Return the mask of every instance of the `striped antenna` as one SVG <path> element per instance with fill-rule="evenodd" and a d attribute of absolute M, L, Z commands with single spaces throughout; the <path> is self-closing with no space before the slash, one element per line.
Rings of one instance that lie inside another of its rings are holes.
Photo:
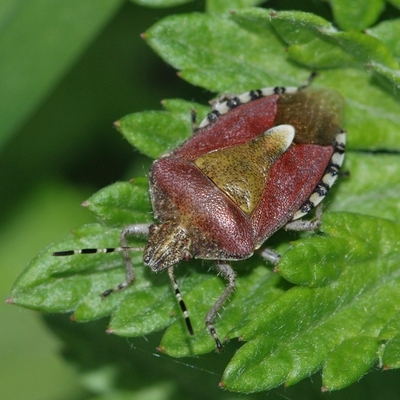
<path fill-rule="evenodd" d="M 51 252 L 52 256 L 69 256 L 79 254 L 86 254 L 107 253 L 119 252 L 130 251 L 143 251 L 144 248 L 124 247 L 116 247 L 114 248 L 90 248 L 74 250 L 70 250 L 56 251 L 52 253 Z"/>
<path fill-rule="evenodd" d="M 78 254 L 88 254 L 107 253 L 133 251 L 143 251 L 143 248 L 125 247 L 116 247 L 114 248 L 90 248 L 74 250 L 68 250 L 56 251 L 50 254 L 57 257 L 77 255 Z M 194 336 L 194 331 L 191 322 L 189 314 L 180 292 L 179 287 L 175 278 L 174 273 L 173 267 L 169 267 L 168 272 L 169 276 L 174 289 L 175 295 L 184 317 L 187 329 L 190 335 Z M 102 293 L 102 298 L 106 297 L 112 293 L 118 291 L 122 290 L 128 286 L 134 279 L 133 275 L 131 278 L 115 287 L 106 291 Z"/>
<path fill-rule="evenodd" d="M 90 248 L 74 250 L 66 250 L 53 252 L 51 256 L 70 256 L 80 254 L 89 254 L 106 253 L 110 253 L 123 252 L 126 266 L 126 280 L 114 287 L 103 292 L 101 296 L 104 298 L 115 292 L 123 290 L 127 287 L 133 282 L 135 278 L 134 269 L 128 253 L 134 251 L 142 251 L 145 249 L 143 247 L 137 248 L 136 247 L 122 246 L 123 247 L 107 248 Z"/>

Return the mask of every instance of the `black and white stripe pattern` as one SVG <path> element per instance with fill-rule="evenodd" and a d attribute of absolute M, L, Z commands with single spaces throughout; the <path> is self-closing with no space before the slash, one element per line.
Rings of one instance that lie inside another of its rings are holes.
<path fill-rule="evenodd" d="M 57 251 L 52 253 L 52 256 L 67 256 L 81 254 L 86 254 L 107 253 L 117 252 L 130 251 L 141 251 L 142 249 L 127 247 L 117 247 L 113 248 L 88 248 L 75 250 L 71 250 Z"/>
<path fill-rule="evenodd" d="M 320 203 L 324 198 L 336 180 L 339 171 L 344 159 L 345 146 L 346 140 L 346 132 L 342 130 L 336 135 L 334 147 L 334 152 L 323 177 L 314 190 L 308 199 L 293 216 L 292 220 L 299 219 Z M 239 95 L 223 96 L 224 101 L 217 100 L 213 105 L 213 109 L 200 124 L 198 128 L 202 128 L 210 124 L 222 115 L 227 113 L 238 106 L 260 98 L 275 94 L 294 93 L 306 87 L 269 87 L 257 90 L 253 90 Z"/>
<path fill-rule="evenodd" d="M 168 274 L 172 283 L 176 298 L 181 310 L 184 317 L 187 329 L 190 335 L 192 336 L 194 335 L 194 331 L 191 322 L 190 318 L 189 313 L 184 302 L 174 275 L 174 271 L 173 267 L 169 267 L 171 268 L 168 268 Z"/>
<path fill-rule="evenodd" d="M 300 89 L 297 87 L 268 87 L 262 89 L 250 91 L 239 95 L 223 96 L 224 101 L 216 101 L 213 105 L 213 109 L 200 124 L 198 128 L 202 128 L 208 125 L 215 120 L 220 116 L 227 113 L 238 106 L 242 104 L 248 103 L 259 98 L 269 96 L 274 94 L 293 93 L 297 92 Z"/>
<path fill-rule="evenodd" d="M 342 130 L 336 135 L 333 154 L 322 178 L 308 199 L 293 216 L 292 221 L 302 217 L 319 204 L 324 198 L 336 180 L 340 169 L 343 163 L 345 150 L 346 138 L 346 132 Z"/>

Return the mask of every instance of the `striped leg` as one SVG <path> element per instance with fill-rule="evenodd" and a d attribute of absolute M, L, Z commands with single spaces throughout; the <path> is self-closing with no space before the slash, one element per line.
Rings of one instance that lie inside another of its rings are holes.
<path fill-rule="evenodd" d="M 281 257 L 281 255 L 271 249 L 267 248 L 266 248 L 262 250 L 261 255 L 264 259 L 270 262 L 274 265 L 277 265 Z"/>
<path fill-rule="evenodd" d="M 313 231 L 319 228 L 321 224 L 322 216 L 322 204 L 318 204 L 315 209 L 315 218 L 311 220 L 297 220 L 288 222 L 283 228 L 287 230 L 298 231 Z M 270 249 L 266 248 L 261 252 L 261 256 L 266 260 L 270 262 L 275 266 L 279 263 L 281 256 L 280 254 Z"/>
<path fill-rule="evenodd" d="M 317 229 L 318 229 L 321 224 L 322 220 L 322 214 L 323 212 L 322 207 L 322 203 L 321 203 L 316 206 L 315 211 L 315 218 L 310 220 L 296 220 L 288 222 L 284 227 L 284 229 L 288 230 L 297 231 L 313 231 Z"/>
<path fill-rule="evenodd" d="M 194 334 L 193 328 L 190 319 L 189 313 L 184 302 L 174 275 L 174 268 L 169 266 L 168 270 L 168 274 L 169 276 L 174 289 L 175 295 L 182 312 L 185 319 L 185 321 L 189 334 L 193 336 Z"/>
<path fill-rule="evenodd" d="M 115 292 L 123 290 L 131 284 L 135 279 L 134 268 L 130 256 L 130 252 L 133 250 L 139 250 L 129 247 L 127 240 L 128 236 L 141 236 L 148 235 L 149 228 L 150 224 L 136 224 L 134 225 L 130 225 L 126 227 L 121 231 L 120 238 L 121 247 L 125 264 L 126 276 L 126 280 L 113 288 L 107 290 L 102 293 L 102 298 L 106 297 Z"/>

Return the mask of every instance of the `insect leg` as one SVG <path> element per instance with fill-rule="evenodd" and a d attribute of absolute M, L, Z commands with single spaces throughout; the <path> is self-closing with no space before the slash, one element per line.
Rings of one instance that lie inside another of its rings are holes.
<path fill-rule="evenodd" d="M 288 230 L 299 231 L 313 231 L 319 228 L 321 224 L 322 220 L 322 203 L 320 203 L 315 209 L 315 218 L 311 220 L 297 220 L 289 222 L 284 226 L 284 229 Z"/>
<path fill-rule="evenodd" d="M 150 224 L 137 224 L 133 225 L 130 225 L 124 228 L 121 232 L 120 237 L 120 241 L 125 265 L 126 275 L 126 280 L 113 288 L 107 290 L 102 293 L 103 298 L 108 296 L 112 293 L 123 290 L 127 287 L 133 282 L 135 278 L 134 269 L 130 256 L 130 248 L 127 241 L 127 237 L 132 236 L 147 236 L 149 230 Z"/>
<path fill-rule="evenodd" d="M 316 71 L 312 71 L 308 78 L 307 79 L 304 83 L 304 84 L 299 87 L 299 90 L 301 90 L 305 89 L 311 85 L 311 84 L 314 80 L 318 74 Z"/>
<path fill-rule="evenodd" d="M 184 317 L 187 328 L 190 335 L 194 335 L 194 333 L 192 325 L 190 319 L 189 313 L 184 302 L 174 275 L 174 269 L 175 268 L 172 267 L 168 268 L 168 274 L 169 276 L 174 289 L 175 295 Z"/>
<path fill-rule="evenodd" d="M 281 257 L 281 255 L 271 249 L 267 248 L 266 248 L 262 250 L 261 255 L 264 259 L 270 262 L 275 265 L 277 265 Z"/>
<path fill-rule="evenodd" d="M 205 323 L 208 330 L 211 335 L 215 341 L 218 352 L 222 351 L 223 347 L 219 339 L 215 329 L 213 323 L 219 311 L 227 299 L 233 291 L 235 287 L 236 281 L 236 274 L 232 268 L 229 264 L 221 263 L 217 263 L 216 266 L 218 271 L 228 282 L 228 283 L 224 291 L 209 311 L 206 317 Z"/>
<path fill-rule="evenodd" d="M 284 226 L 284 229 L 296 231 L 313 231 L 319 228 L 321 224 L 322 220 L 322 203 L 315 207 L 315 218 L 311 220 L 298 220 L 292 221 L 288 223 Z M 279 263 L 281 256 L 280 254 L 270 249 L 266 248 L 261 252 L 261 256 L 266 260 L 270 262 L 275 265 Z"/>

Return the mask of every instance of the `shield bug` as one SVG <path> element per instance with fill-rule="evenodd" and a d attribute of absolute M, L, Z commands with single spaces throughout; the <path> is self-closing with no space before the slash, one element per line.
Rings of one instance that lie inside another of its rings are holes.
<path fill-rule="evenodd" d="M 206 316 L 205 323 L 210 334 L 215 341 L 217 350 L 222 350 L 222 345 L 213 324 L 217 314 L 235 287 L 235 273 L 229 262 L 248 258 L 275 232 L 281 228 L 299 230 L 312 230 L 319 226 L 319 219 L 304 221 L 298 220 L 321 202 L 335 181 L 344 158 L 345 132 L 340 127 L 343 100 L 335 90 L 314 89 L 304 86 L 265 88 L 223 98 L 214 102 L 212 110 L 186 142 L 154 162 L 150 171 L 150 194 L 154 215 L 160 224 L 140 224 L 128 226 L 121 232 L 121 247 L 108 249 L 89 249 L 55 252 L 55 256 L 89 253 L 122 251 L 126 266 L 126 281 L 103 293 L 104 298 L 115 291 L 124 289 L 134 281 L 134 271 L 129 252 L 139 250 L 128 247 L 127 237 L 133 235 L 146 235 L 148 239 L 143 251 L 143 262 L 155 272 L 167 270 L 189 331 L 193 335 L 190 319 L 174 276 L 174 269 L 177 264 L 193 257 L 214 261 L 218 273 L 228 281 L 227 286 Z M 276 264 L 279 260 L 279 255 L 267 249 L 260 254 Z"/>

